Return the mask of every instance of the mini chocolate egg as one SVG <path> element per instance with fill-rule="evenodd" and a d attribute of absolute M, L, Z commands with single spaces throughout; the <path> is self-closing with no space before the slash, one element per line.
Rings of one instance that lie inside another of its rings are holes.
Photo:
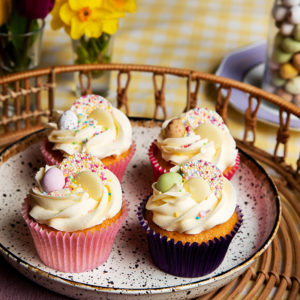
<path fill-rule="evenodd" d="M 270 70 L 275 71 L 279 70 L 280 66 L 280 64 L 274 61 L 270 60 L 269 65 Z"/>
<path fill-rule="evenodd" d="M 298 106 L 299 108 L 300 106 L 300 94 L 297 95 L 296 94 L 293 100 L 294 104 Z"/>
<path fill-rule="evenodd" d="M 289 61 L 291 58 L 293 54 L 291 53 L 287 53 L 283 51 L 279 48 L 276 48 L 273 53 L 272 57 L 274 61 L 281 64 L 281 63 L 285 63 Z"/>
<path fill-rule="evenodd" d="M 288 19 L 291 24 L 299 24 L 300 22 L 300 6 L 295 6 L 291 8 L 290 9 L 288 13 Z"/>
<path fill-rule="evenodd" d="M 296 53 L 293 57 L 292 62 L 294 67 L 299 71 L 300 71 L 300 53 Z"/>
<path fill-rule="evenodd" d="M 279 76 L 277 75 L 279 74 L 274 74 L 271 79 L 272 84 L 277 87 L 281 87 L 285 85 L 287 80 L 284 79 Z"/>
<path fill-rule="evenodd" d="M 272 13 L 273 13 L 273 16 L 276 21 L 283 21 L 286 16 L 288 11 L 287 7 L 281 5 L 277 5 L 274 9 Z"/>
<path fill-rule="evenodd" d="M 184 136 L 186 131 L 185 128 L 185 127 L 181 119 L 180 118 L 176 118 L 170 121 L 165 129 L 164 133 L 166 138 L 177 138 L 182 137 Z"/>
<path fill-rule="evenodd" d="M 290 37 L 287 37 L 282 40 L 281 48 L 286 52 L 291 53 L 295 53 L 300 51 L 300 42 L 297 41 Z"/>
<path fill-rule="evenodd" d="M 41 181 L 41 185 L 43 189 L 46 193 L 48 193 L 59 190 L 63 188 L 65 184 L 65 178 L 62 171 L 54 166 L 46 171 Z"/>
<path fill-rule="evenodd" d="M 282 0 L 282 4 L 288 7 L 296 6 L 300 4 L 300 0 Z"/>
<path fill-rule="evenodd" d="M 279 71 L 280 75 L 283 79 L 291 79 L 297 76 L 298 75 L 298 71 L 292 64 L 288 63 L 283 63 L 285 64 L 282 64 Z"/>
<path fill-rule="evenodd" d="M 282 88 L 278 89 L 277 89 L 275 93 L 276 94 L 281 97 L 285 100 L 289 102 L 291 102 L 293 97 L 293 95 L 287 92 Z"/>
<path fill-rule="evenodd" d="M 293 36 L 296 41 L 300 41 L 300 24 L 299 24 L 294 27 Z"/>
<path fill-rule="evenodd" d="M 275 37 L 274 40 L 274 47 L 281 47 L 282 42 L 284 38 L 284 36 L 278 32 Z"/>
<path fill-rule="evenodd" d="M 58 123 L 59 129 L 64 130 L 73 130 L 77 128 L 78 123 L 78 119 L 76 115 L 73 111 L 69 110 L 66 110 L 61 116 L 59 119 Z"/>
<path fill-rule="evenodd" d="M 181 184 L 182 182 L 182 176 L 179 174 L 175 172 L 170 172 L 168 173 L 162 174 L 158 179 L 157 183 L 156 184 L 156 189 L 163 193 L 164 193 L 171 189 L 175 184 Z"/>
<path fill-rule="evenodd" d="M 285 36 L 288 36 L 292 34 L 294 29 L 295 25 L 289 23 L 283 22 L 280 26 L 280 33 Z"/>
<path fill-rule="evenodd" d="M 298 76 L 294 78 L 289 80 L 286 84 L 285 87 L 286 91 L 294 95 L 300 94 L 300 76 Z"/>

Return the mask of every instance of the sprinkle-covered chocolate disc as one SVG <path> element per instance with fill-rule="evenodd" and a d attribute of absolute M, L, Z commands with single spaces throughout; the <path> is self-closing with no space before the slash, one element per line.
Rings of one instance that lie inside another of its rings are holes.
<path fill-rule="evenodd" d="M 219 200 L 223 189 L 223 177 L 222 173 L 218 167 L 211 163 L 206 161 L 200 160 L 195 160 L 181 165 L 180 167 L 180 171 L 185 181 L 191 178 L 196 177 L 200 177 L 207 181 L 209 184 L 210 188 Z"/>
<path fill-rule="evenodd" d="M 223 120 L 220 115 L 216 112 L 207 108 L 194 108 L 186 113 L 182 118 L 182 119 L 186 126 L 190 126 L 194 129 L 200 125 L 201 124 L 206 123 L 210 123 L 221 128 L 223 131 L 228 130 Z"/>
<path fill-rule="evenodd" d="M 71 108 L 71 110 L 75 112 L 76 114 L 80 113 L 89 114 L 96 108 L 108 110 L 110 112 L 112 112 L 112 107 L 110 103 L 104 98 L 98 95 L 94 95 L 92 94 L 90 95 L 82 96 L 74 102 Z"/>
<path fill-rule="evenodd" d="M 106 177 L 104 172 L 103 172 L 105 168 L 101 161 L 95 157 L 89 154 L 85 153 L 78 153 L 73 155 L 69 156 L 63 160 L 59 166 L 59 168 L 63 173 L 66 179 L 66 187 L 71 183 L 75 175 L 85 170 L 88 170 L 95 173 L 100 177 L 103 182 L 105 182 L 107 178 Z"/>

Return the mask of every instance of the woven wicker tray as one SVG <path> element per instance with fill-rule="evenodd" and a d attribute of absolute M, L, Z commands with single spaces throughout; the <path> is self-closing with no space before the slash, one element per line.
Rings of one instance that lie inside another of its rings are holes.
<path fill-rule="evenodd" d="M 108 70 L 117 73 L 117 101 L 119 109 L 124 106 L 128 114 L 130 109 L 127 94 L 128 88 L 131 83 L 131 74 L 135 72 L 143 72 L 152 74 L 153 82 L 153 100 L 155 104 L 154 119 L 156 119 L 159 107 L 164 113 L 166 119 L 165 83 L 169 75 L 182 77 L 186 79 L 186 110 L 196 106 L 199 89 L 202 84 L 217 84 L 216 110 L 227 122 L 227 114 L 231 91 L 234 87 L 247 95 L 248 108 L 245 112 L 245 119 L 244 136 L 242 140 L 236 140 L 239 147 L 274 170 L 277 174 L 274 180 L 281 195 L 283 207 L 283 216 L 279 231 L 271 246 L 245 273 L 219 290 L 214 291 L 197 299 L 250 299 L 254 298 L 263 299 L 270 297 L 274 299 L 296 299 L 299 295 L 300 273 L 300 265 L 299 252 L 300 248 L 298 223 L 300 216 L 299 196 L 300 188 L 300 159 L 295 163 L 296 169 L 286 163 L 286 158 L 288 154 L 289 132 L 289 125 L 291 114 L 300 117 L 300 109 L 276 96 L 249 85 L 209 74 L 181 69 L 135 65 L 109 64 L 111 65 L 95 65 L 65 66 L 43 69 L 16 74 L 0 78 L 0 106 L 2 113 L 0 117 L 0 145 L 8 144 L 31 132 L 41 129 L 52 114 L 55 107 L 56 74 L 79 71 L 81 76 L 87 76 L 88 82 L 87 87 L 80 81 L 83 95 L 92 92 L 92 70 Z M 280 114 L 279 126 L 277 135 L 274 139 L 274 150 L 272 154 L 256 147 L 255 143 L 257 122 L 256 117 L 262 100 L 270 102 L 278 107 Z M 47 107 L 42 109 L 41 96 L 42 92 L 47 94 Z M 36 102 L 35 109 L 31 110 L 30 102 L 34 98 Z M 14 113 L 10 114 L 8 107 L 12 102 L 14 106 Z M 283 156 L 279 156 L 279 147 L 283 147 Z M 125 85 L 120 81 L 121 76 L 125 78 Z M 160 87 L 158 81 L 162 81 Z M 3 155 L 2 160 L 7 159 Z M 21 106 L 21 102 L 26 104 Z"/>

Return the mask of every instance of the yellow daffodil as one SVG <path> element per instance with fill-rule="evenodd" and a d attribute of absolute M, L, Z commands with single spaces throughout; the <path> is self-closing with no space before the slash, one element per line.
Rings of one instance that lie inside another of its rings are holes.
<path fill-rule="evenodd" d="M 11 14 L 12 8 L 12 1 L 10 0 L 0 0 L 0 26 L 1 26 L 7 22 Z"/>
<path fill-rule="evenodd" d="M 70 0 L 67 2 L 63 3 L 59 11 L 59 15 L 62 21 L 66 26 L 70 27 L 70 35 L 72 39 L 78 39 L 85 34 L 88 37 L 93 37 L 97 38 L 101 35 L 105 28 L 109 28 L 109 34 L 113 34 L 117 31 L 118 27 L 117 19 L 124 16 L 124 12 L 110 11 L 102 7 L 102 1 L 96 0 L 92 0 L 88 1 L 84 0 Z"/>
<path fill-rule="evenodd" d="M 108 9 L 117 11 L 133 13 L 136 11 L 136 1 L 134 0 L 103 0 L 103 7 L 107 8 Z"/>
<path fill-rule="evenodd" d="M 54 30 L 60 29 L 61 28 L 65 26 L 65 25 L 61 19 L 60 17 L 60 13 L 59 13 L 61 8 L 63 4 L 64 4 L 69 0 L 56 0 L 55 3 L 55 4 L 51 13 L 52 17 L 51 22 L 51 28 Z"/>

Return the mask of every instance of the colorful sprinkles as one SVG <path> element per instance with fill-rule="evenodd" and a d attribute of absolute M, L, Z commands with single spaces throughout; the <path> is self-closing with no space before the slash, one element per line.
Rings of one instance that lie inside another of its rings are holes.
<path fill-rule="evenodd" d="M 63 160 L 59 166 L 59 169 L 61 169 L 66 179 L 66 183 L 65 188 L 75 189 L 74 176 L 78 173 L 84 170 L 89 170 L 96 173 L 101 179 L 104 183 L 107 179 L 103 171 L 105 168 L 101 161 L 95 157 L 89 154 L 85 153 L 79 153 L 69 156 Z"/>
<path fill-rule="evenodd" d="M 211 210 L 202 210 L 197 214 L 196 219 L 196 220 L 200 220 L 200 219 L 205 217 L 210 211 Z"/>
<path fill-rule="evenodd" d="M 79 116 L 83 114 L 90 114 L 93 110 L 97 108 L 109 110 L 107 111 L 112 112 L 112 107 L 110 103 L 104 98 L 98 95 L 87 95 L 81 97 L 74 102 L 71 108 L 71 110 L 75 112 Z"/>
<path fill-rule="evenodd" d="M 220 115 L 216 112 L 207 108 L 200 108 L 198 107 L 188 111 L 183 117 L 181 117 L 184 124 L 186 128 L 189 128 L 188 132 L 188 134 L 190 130 L 190 126 L 194 129 L 200 125 L 201 124 L 208 123 L 212 123 L 210 124 L 220 127 L 223 131 L 228 130 L 223 120 Z"/>
<path fill-rule="evenodd" d="M 206 161 L 200 160 L 195 160 L 181 165 L 180 167 L 180 171 L 185 181 L 193 177 L 201 177 L 205 180 L 207 180 L 211 189 L 219 200 L 221 197 L 222 192 L 223 188 L 223 177 L 222 173 L 218 167 L 211 163 Z"/>

